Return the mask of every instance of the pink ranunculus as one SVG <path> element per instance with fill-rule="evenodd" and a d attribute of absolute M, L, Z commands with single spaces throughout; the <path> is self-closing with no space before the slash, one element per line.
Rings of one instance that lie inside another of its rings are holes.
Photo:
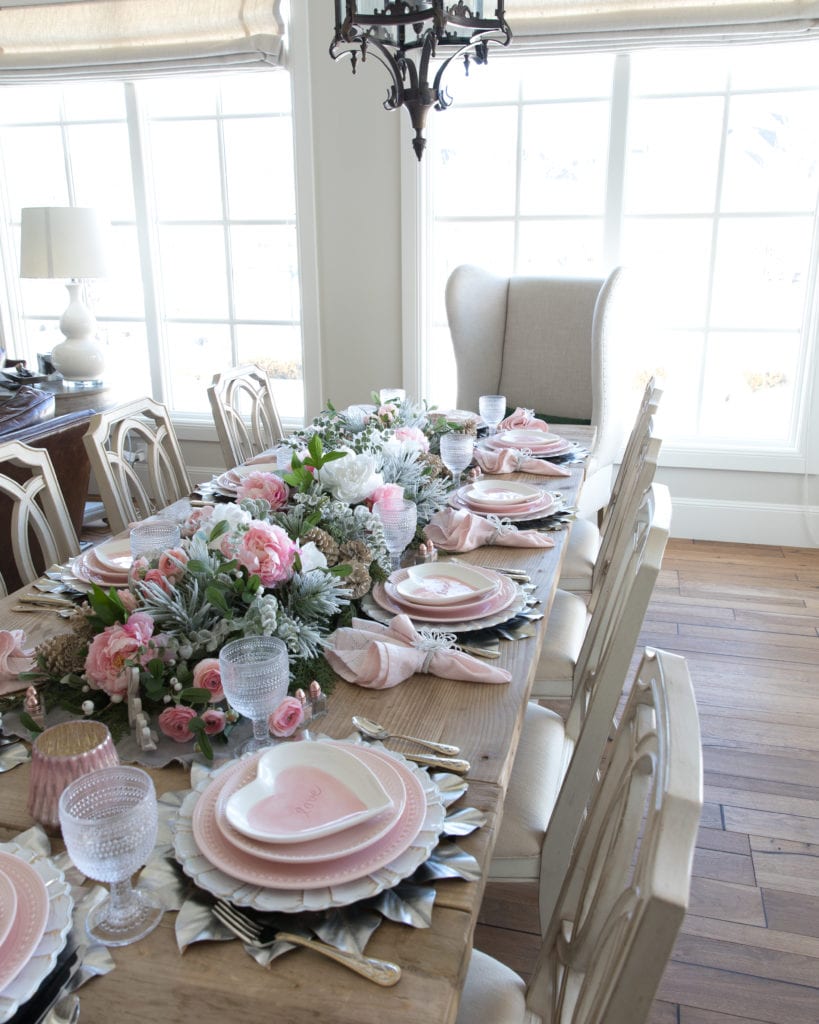
<path fill-rule="evenodd" d="M 383 484 L 375 488 L 366 501 L 367 504 L 371 510 L 376 502 L 381 502 L 384 508 L 389 509 L 393 509 L 400 508 L 404 498 L 404 488 L 396 484 Z"/>
<path fill-rule="evenodd" d="M 268 725 L 271 732 L 278 737 L 290 737 L 302 723 L 304 719 L 304 709 L 302 703 L 297 698 L 287 696 L 270 715 L 268 719 Z"/>
<path fill-rule="evenodd" d="M 240 564 L 246 568 L 250 573 L 259 575 L 263 587 L 271 587 L 292 577 L 294 570 L 294 558 L 297 551 L 297 546 L 280 527 L 260 521 L 254 521 L 243 537 L 236 556 Z"/>
<path fill-rule="evenodd" d="M 540 429 L 546 431 L 550 430 L 548 424 L 542 419 L 535 418 L 533 410 L 521 407 L 517 407 L 513 413 L 501 421 L 498 426 L 498 430 L 502 431 L 520 429 Z"/>
<path fill-rule="evenodd" d="M 214 735 L 220 733 L 224 730 L 226 723 L 226 712 L 213 708 L 209 708 L 202 713 L 201 717 L 204 723 L 205 728 L 204 730 L 207 735 Z"/>
<path fill-rule="evenodd" d="M 180 548 L 174 548 L 164 552 L 159 556 L 157 568 L 160 573 L 167 577 L 170 582 L 175 583 L 185 574 L 185 566 L 189 559 L 187 553 Z"/>
<path fill-rule="evenodd" d="M 375 414 L 382 420 L 388 423 L 392 423 L 397 417 L 398 413 L 398 409 L 396 405 L 390 403 L 386 403 L 379 406 Z"/>
<path fill-rule="evenodd" d="M 289 495 L 289 488 L 277 474 L 259 471 L 250 474 L 237 489 L 237 496 L 238 500 L 249 499 L 262 499 L 267 500 L 273 510 L 280 508 L 287 502 Z"/>
<path fill-rule="evenodd" d="M 124 625 L 118 623 L 105 628 L 102 633 L 96 635 L 89 645 L 85 663 L 85 674 L 91 689 L 103 689 L 110 696 L 117 695 L 124 696 L 127 690 L 127 668 L 135 663 L 150 659 L 156 655 L 148 646 L 153 634 L 153 619 L 146 612 L 134 612 Z"/>
<path fill-rule="evenodd" d="M 147 583 L 154 583 L 167 593 L 170 590 L 168 577 L 157 568 L 150 568 L 141 577 L 141 581 Z"/>
<path fill-rule="evenodd" d="M 209 702 L 214 703 L 224 700 L 224 693 L 222 685 L 219 658 L 206 658 L 196 664 L 193 670 L 193 687 L 208 690 L 210 694 Z"/>
<path fill-rule="evenodd" d="M 131 613 L 135 611 L 137 607 L 137 600 L 134 594 L 129 589 L 123 588 L 116 591 L 117 595 L 127 612 Z"/>
<path fill-rule="evenodd" d="M 190 721 L 198 715 L 193 708 L 181 705 L 172 705 L 162 711 L 157 720 L 160 729 L 164 734 L 177 742 L 182 743 L 192 740 L 195 736 L 189 727 Z"/>
<path fill-rule="evenodd" d="M 395 438 L 401 441 L 407 441 L 417 445 L 423 451 L 429 451 L 429 441 L 423 431 L 416 427 L 404 426 L 396 429 L 394 433 Z"/>

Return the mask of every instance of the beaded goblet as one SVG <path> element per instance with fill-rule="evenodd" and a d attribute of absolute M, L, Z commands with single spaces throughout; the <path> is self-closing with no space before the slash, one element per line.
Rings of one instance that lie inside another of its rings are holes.
<path fill-rule="evenodd" d="M 373 506 L 373 510 L 382 522 L 386 546 L 391 556 L 391 569 L 394 571 L 400 567 L 402 554 L 415 535 L 417 524 L 417 507 L 414 502 L 404 499 L 398 502 L 392 500 L 384 501 L 376 501 Z"/>
<path fill-rule="evenodd" d="M 474 449 L 474 439 L 472 435 L 453 431 L 442 435 L 440 441 L 440 454 L 445 466 L 452 473 L 454 488 L 460 487 L 461 482 L 461 473 L 469 466 L 472 461 Z"/>
<path fill-rule="evenodd" d="M 263 748 L 271 743 L 268 722 L 269 715 L 275 710 L 287 694 L 289 682 L 289 660 L 287 647 L 283 641 L 275 637 L 263 636 L 248 636 L 231 641 L 221 649 L 219 659 L 222 686 L 230 706 L 253 721 L 253 737 L 237 749 L 237 756 Z"/>
<path fill-rule="evenodd" d="M 87 931 L 92 938 L 105 945 L 118 946 L 133 943 L 153 930 L 162 918 L 163 909 L 145 891 L 131 887 L 131 875 L 146 863 L 155 845 L 158 825 L 157 804 L 153 781 L 142 769 L 126 766 L 113 766 L 99 769 L 76 779 L 66 787 L 59 800 L 59 820 L 68 853 L 75 866 L 89 878 L 110 884 L 110 895 L 94 908 L 87 917 Z"/>
<path fill-rule="evenodd" d="M 496 434 L 498 425 L 503 418 L 506 408 L 506 397 L 503 395 L 485 395 L 479 397 L 479 411 L 480 415 L 487 425 L 489 435 Z"/>

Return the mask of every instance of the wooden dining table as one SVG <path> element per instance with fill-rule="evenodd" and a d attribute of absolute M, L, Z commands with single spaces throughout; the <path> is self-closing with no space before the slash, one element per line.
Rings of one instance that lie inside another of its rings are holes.
<path fill-rule="evenodd" d="M 530 688 L 560 570 L 568 530 L 551 532 L 555 546 L 543 549 L 491 546 L 459 557 L 483 566 L 513 566 L 530 574 L 544 617 L 524 640 L 500 641 L 500 658 L 490 663 L 510 670 L 510 684 L 458 682 L 420 674 L 388 690 L 369 690 L 340 680 L 332 692 L 320 731 L 336 739 L 351 736 L 353 713 L 386 725 L 392 731 L 456 744 L 470 763 L 467 794 L 453 807 L 470 806 L 485 812 L 486 824 L 457 843 L 481 865 L 481 881 L 447 879 L 433 883 L 437 891 L 430 928 L 415 928 L 384 920 L 367 944 L 366 953 L 399 963 L 403 978 L 394 988 L 381 988 L 307 950 L 294 950 L 274 960 L 268 969 L 258 965 L 237 941 L 195 943 L 180 955 L 174 932 L 175 913 L 167 913 L 156 931 L 133 945 L 112 950 L 116 967 L 109 975 L 91 980 L 80 991 L 83 1024 L 124 1024 L 276 1021 L 282 1024 L 445 1024 L 456 1019 L 474 932 Z M 26 810 L 30 763 L 0 775 L 0 840 L 7 842 L 34 823 Z M 50 611 L 14 612 L 15 595 L 0 600 L 0 628 L 24 628 L 29 644 L 65 628 L 62 619 Z M 583 462 L 570 465 L 571 476 L 563 478 L 516 474 L 517 478 L 562 492 L 567 506 L 575 505 L 584 474 Z M 178 764 L 150 771 L 159 794 L 190 789 L 190 770 Z M 559 427 L 562 435 L 588 445 L 592 440 L 592 427 Z M 407 752 L 418 749 L 397 740 L 388 746 Z M 59 837 L 53 838 L 53 849 L 62 849 Z"/>

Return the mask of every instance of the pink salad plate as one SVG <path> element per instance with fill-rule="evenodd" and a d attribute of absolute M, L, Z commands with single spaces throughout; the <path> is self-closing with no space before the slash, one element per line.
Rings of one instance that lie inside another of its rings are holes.
<path fill-rule="evenodd" d="M 0 946 L 0 992 L 14 980 L 32 956 L 44 933 L 49 913 L 49 901 L 45 883 L 38 873 L 26 862 L 11 854 L 0 852 L 0 869 L 13 886 L 16 896 L 16 909 L 14 917 L 5 939 Z"/>
<path fill-rule="evenodd" d="M 299 843 L 278 844 L 260 840 L 244 835 L 232 826 L 226 817 L 225 806 L 232 794 L 255 779 L 260 753 L 230 764 L 213 784 L 218 790 L 214 813 L 216 825 L 231 846 L 263 860 L 286 863 L 315 863 L 343 858 L 365 849 L 381 839 L 398 824 L 406 802 L 406 786 L 395 765 L 382 761 L 368 761 L 366 749 L 360 761 L 376 773 L 379 781 L 393 802 L 393 807 L 376 817 L 328 836 Z"/>
<path fill-rule="evenodd" d="M 74 558 L 71 563 L 71 571 L 78 579 L 87 583 L 95 583 L 102 586 L 110 586 L 119 587 L 127 585 L 128 579 L 128 573 L 115 572 L 101 567 L 92 556 L 93 549 L 89 549 Z"/>
<path fill-rule="evenodd" d="M 537 502 L 542 498 L 543 491 L 542 487 L 516 482 L 508 483 L 502 480 L 482 480 L 466 486 L 464 490 L 464 499 L 470 507 L 495 511 L 505 509 L 520 509 Z"/>
<path fill-rule="evenodd" d="M 409 567 L 405 573 L 391 575 L 389 579 L 390 593 L 401 603 L 418 609 L 419 614 L 427 607 L 471 606 L 474 602 L 487 599 L 500 589 L 500 574 L 457 562 L 442 561 Z"/>
<path fill-rule="evenodd" d="M 426 796 L 422 785 L 409 768 L 377 750 L 351 748 L 372 771 L 380 772 L 385 762 L 400 774 L 405 790 L 405 802 L 397 821 L 382 837 L 364 848 L 326 861 L 272 862 L 236 847 L 226 838 L 217 821 L 216 809 L 222 789 L 217 778 L 201 793 L 192 815 L 193 836 L 203 855 L 210 863 L 233 878 L 251 885 L 282 890 L 301 890 L 333 887 L 361 878 L 386 866 L 411 845 L 421 829 L 426 815 Z"/>
<path fill-rule="evenodd" d="M 405 614 L 414 620 L 433 623 L 461 622 L 465 617 L 471 620 L 479 620 L 493 616 L 513 605 L 520 592 L 515 582 L 499 574 L 494 574 L 499 577 L 497 590 L 487 597 L 477 601 L 467 601 L 458 605 L 432 606 L 428 605 L 421 607 L 405 602 L 395 589 L 395 585 L 389 580 L 383 584 L 379 583 L 374 586 L 371 593 L 375 603 L 385 610 L 394 614 Z M 406 577 L 407 569 L 401 569 L 391 575 L 391 579 L 399 580 Z"/>
<path fill-rule="evenodd" d="M 16 890 L 9 876 L 0 869 L 0 949 L 1 949 L 14 923 L 17 907 L 17 899 Z"/>
<path fill-rule="evenodd" d="M 494 514 L 511 521 L 525 521 L 544 517 L 550 514 L 556 503 L 554 495 L 548 491 L 544 490 L 540 499 L 536 502 L 529 503 L 523 506 L 512 508 L 505 506 L 494 511 L 484 508 L 475 508 L 469 505 L 463 493 L 470 489 L 468 485 L 459 489 L 449 496 L 449 505 L 457 509 L 466 509 L 476 515 L 485 516 Z"/>
<path fill-rule="evenodd" d="M 275 473 L 278 468 L 278 462 L 274 462 L 245 465 L 232 468 L 214 478 L 213 483 L 217 489 L 234 496 L 238 488 L 248 476 L 255 472 L 268 473 Z"/>
<path fill-rule="evenodd" d="M 535 430 L 516 430 L 504 432 L 486 439 L 486 445 L 496 450 L 512 448 L 529 450 L 535 455 L 560 455 L 570 450 L 574 446 L 572 442 L 558 435 L 550 434 Z"/>
<path fill-rule="evenodd" d="M 127 576 L 132 563 L 132 557 L 130 547 L 130 541 L 126 539 L 115 539 L 100 544 L 87 551 L 89 567 L 98 567 L 100 571 Z"/>

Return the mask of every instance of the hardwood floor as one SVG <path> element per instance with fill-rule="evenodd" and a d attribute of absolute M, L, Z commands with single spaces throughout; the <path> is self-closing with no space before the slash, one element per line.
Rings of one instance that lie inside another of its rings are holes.
<path fill-rule="evenodd" d="M 653 1007 L 650 1024 L 817 1024 L 819 1020 L 819 550 L 671 540 L 639 643 L 685 654 L 696 689 L 703 743 L 705 802 L 693 872 L 689 910 Z M 538 945 L 533 887 L 489 885 L 474 943 L 527 977 Z"/>

